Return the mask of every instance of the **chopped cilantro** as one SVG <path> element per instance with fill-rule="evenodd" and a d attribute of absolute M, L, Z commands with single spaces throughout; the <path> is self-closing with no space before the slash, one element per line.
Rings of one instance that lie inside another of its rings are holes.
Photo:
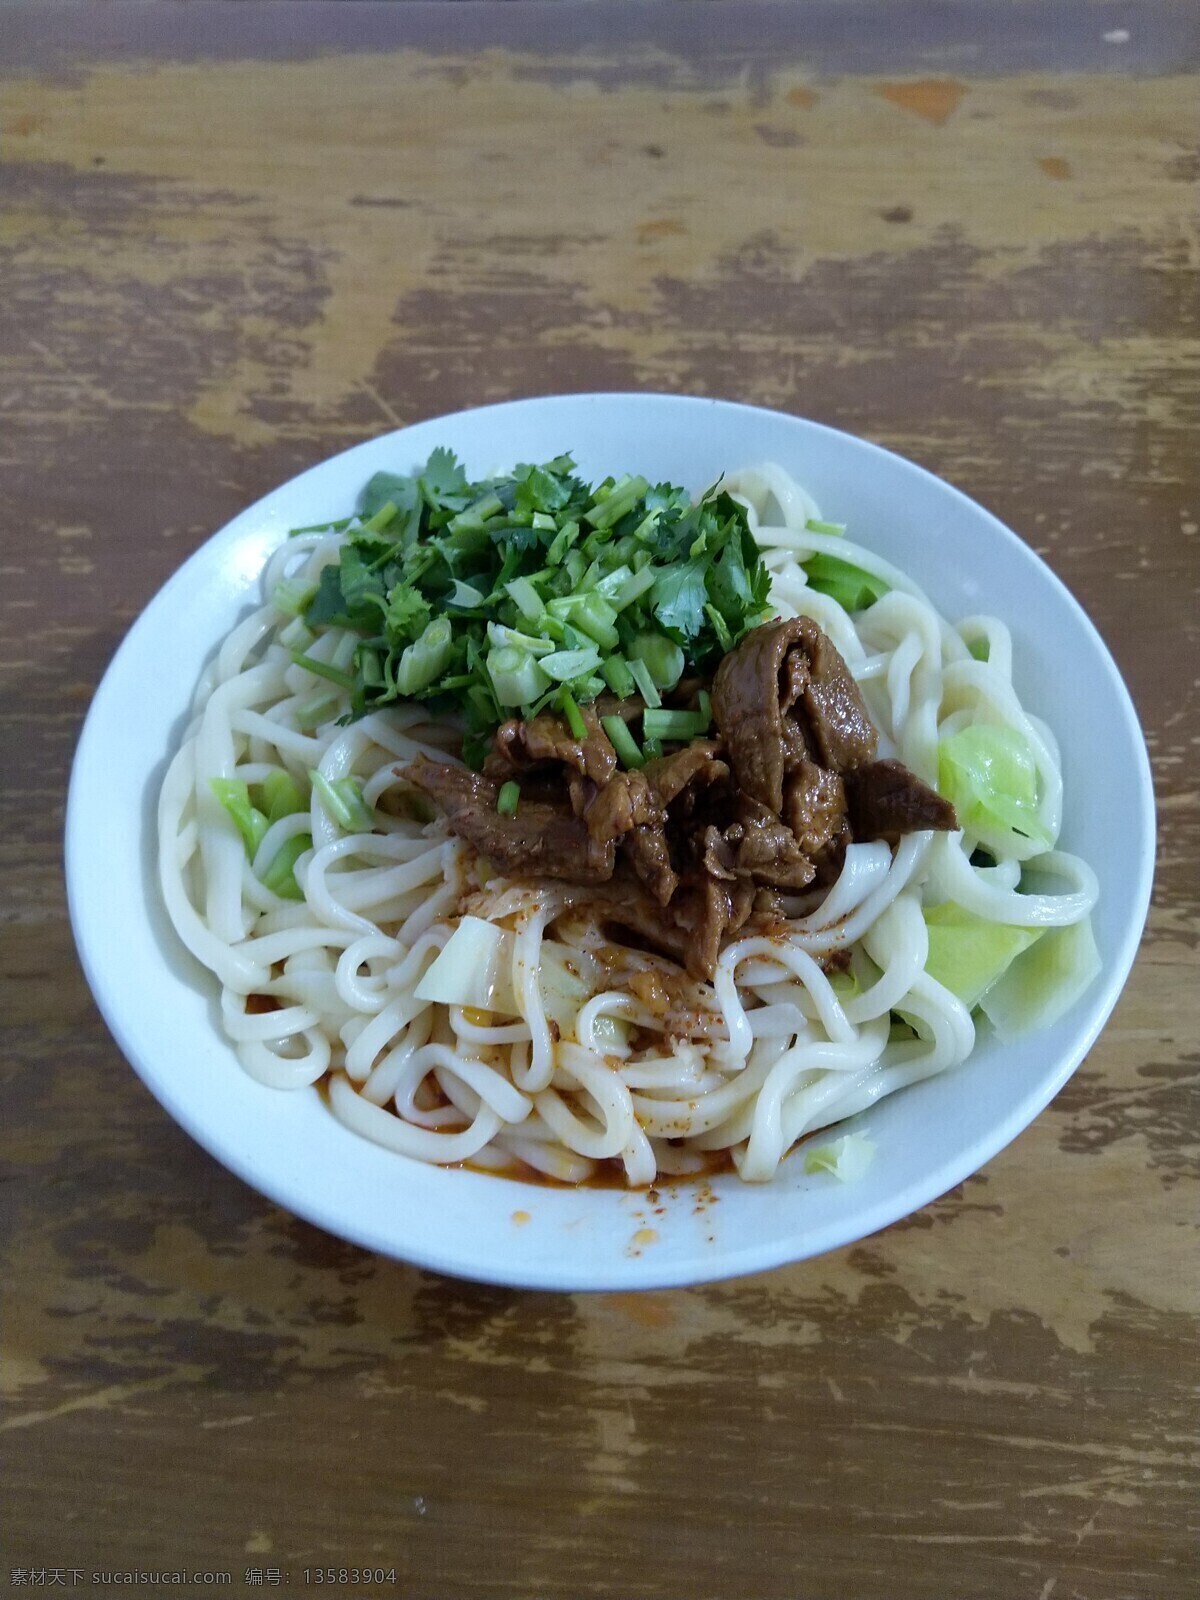
<path fill-rule="evenodd" d="M 669 636 L 681 635 L 684 640 L 692 639 L 700 633 L 704 623 L 704 608 L 707 597 L 705 577 L 708 564 L 701 556 L 688 561 L 668 567 L 657 580 L 652 591 L 653 614 Z"/>
<path fill-rule="evenodd" d="M 672 661 L 664 685 L 686 671 L 704 671 L 769 614 L 770 577 L 738 502 L 715 488 L 693 503 L 684 489 L 631 474 L 608 478 L 593 488 L 579 478 L 569 454 L 540 464 L 520 464 L 507 476 L 472 483 L 452 452 L 440 447 L 411 475 L 377 472 L 365 486 L 336 563 L 324 566 L 314 592 L 303 599 L 302 619 L 312 631 L 342 627 L 360 635 L 350 674 L 305 664 L 349 689 L 352 716 L 402 697 L 433 700 L 464 715 L 466 759 L 481 761 L 496 725 L 507 715 L 553 702 L 576 710 L 610 685 L 620 696 L 637 689 L 626 661 Z"/>

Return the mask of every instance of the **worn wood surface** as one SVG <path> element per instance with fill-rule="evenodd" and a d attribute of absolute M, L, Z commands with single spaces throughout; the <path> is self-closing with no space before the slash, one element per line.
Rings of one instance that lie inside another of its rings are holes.
<path fill-rule="evenodd" d="M 0 9 L 0 388 L 4 1117 L 3 1500 L 0 1569 L 62 1570 L 70 1587 L 113 1569 L 229 1570 L 236 1589 L 328 1564 L 395 1567 L 396 1584 L 336 1584 L 329 1592 L 423 1596 L 902 1597 L 1127 1600 L 1196 1594 L 1197 1026 L 1197 777 L 1200 53 L 1192 4 L 844 4 L 804 6 L 259 5 Z M 777 406 L 860 432 L 913 456 L 989 505 L 1037 547 L 1080 597 L 1111 645 L 1144 717 L 1160 797 L 1161 859 L 1149 931 L 1127 992 L 1085 1065 L 1033 1128 L 959 1191 L 859 1247 L 757 1279 L 667 1295 L 558 1297 L 468 1287 L 370 1257 L 278 1212 L 196 1149 L 143 1090 L 98 1019 L 73 956 L 59 867 L 69 757 L 91 692 L 125 628 L 186 553 L 254 496 L 353 440 L 459 406 L 526 393 L 626 386 L 714 394 Z"/>

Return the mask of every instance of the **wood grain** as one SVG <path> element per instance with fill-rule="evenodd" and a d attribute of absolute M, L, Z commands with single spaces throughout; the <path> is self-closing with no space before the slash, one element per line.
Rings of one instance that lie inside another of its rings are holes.
<path fill-rule="evenodd" d="M 1138 1600 L 1196 1593 L 1197 844 L 1200 329 L 1198 34 L 1190 5 L 913 5 L 904 30 L 886 4 L 647 6 L 259 5 L 7 10 L 0 14 L 0 455 L 4 468 L 0 659 L 4 1168 L 4 1569 L 200 1568 L 291 1573 L 315 1564 L 395 1566 L 398 1581 L 340 1592 L 496 1596 L 1008 1597 Z M 1080 1072 L 1026 1134 L 961 1189 L 853 1250 L 729 1286 L 639 1296 L 552 1297 L 462 1285 L 371 1257 L 281 1213 L 217 1167 L 150 1101 L 102 1026 L 74 959 L 59 870 L 64 783 L 87 700 L 125 628 L 181 559 L 246 501 L 349 442 L 461 406 L 519 394 L 621 387 L 715 394 L 785 408 L 880 440 L 946 476 L 1022 532 L 1079 596 L 1112 648 L 1144 717 L 1160 804 L 1161 851 L 1151 924 L 1126 994 Z"/>

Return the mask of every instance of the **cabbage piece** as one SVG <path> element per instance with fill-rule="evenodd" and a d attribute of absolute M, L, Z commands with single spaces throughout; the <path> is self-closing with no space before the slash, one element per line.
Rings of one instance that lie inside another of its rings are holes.
<path fill-rule="evenodd" d="M 826 1145 L 809 1148 L 805 1155 L 805 1174 L 829 1172 L 843 1182 L 856 1182 L 864 1176 L 874 1158 L 876 1145 L 863 1134 L 850 1133 Z"/>
<path fill-rule="evenodd" d="M 969 727 L 939 743 L 938 790 L 954 805 L 960 826 L 998 856 L 1029 855 L 1031 844 L 1039 850 L 1050 848 L 1054 839 L 1037 814 L 1037 769 L 1027 741 L 1016 729 L 1002 725 L 981 724 Z"/>
<path fill-rule="evenodd" d="M 809 587 L 834 599 L 849 613 L 866 609 L 890 590 L 890 585 L 883 579 L 837 556 L 821 552 L 808 557 L 802 564 L 808 577 Z"/>
<path fill-rule="evenodd" d="M 1047 929 L 1037 943 L 1014 960 L 1003 975 L 983 996 L 980 1005 L 999 1037 L 1006 1040 L 1030 1030 L 1048 1027 L 1067 1012 L 1096 978 L 1102 967 L 1089 916 L 1074 924 Z"/>
<path fill-rule="evenodd" d="M 417 999 L 496 1012 L 512 1017 L 519 1014 L 512 983 L 513 933 L 483 919 L 464 915 L 445 946 L 423 976 L 415 992 Z"/>
<path fill-rule="evenodd" d="M 594 958 L 581 951 L 546 939 L 541 946 L 539 969 L 539 985 L 546 1016 L 558 1026 L 560 1039 L 578 1043 L 576 1028 L 578 1013 L 590 998 L 602 987 Z M 616 1017 L 602 1016 L 596 1019 L 595 1036 L 602 1045 L 618 1048 L 627 1041 L 630 1026 Z"/>
<path fill-rule="evenodd" d="M 450 939 L 423 976 L 415 992 L 418 999 L 514 1017 L 520 1014 L 512 979 L 515 934 L 484 919 L 463 915 Z M 557 1026 L 561 1038 L 575 1043 L 578 1012 L 597 989 L 593 958 L 548 939 L 540 947 L 538 977 L 546 1017 Z M 619 1047 L 626 1039 L 629 1027 L 617 1018 L 599 1018 L 595 1032 L 603 1043 Z"/>
<path fill-rule="evenodd" d="M 958 998 L 971 1011 L 1019 956 L 1041 937 L 1044 930 L 997 923 L 976 916 L 952 901 L 923 910 L 930 940 L 925 972 Z"/>

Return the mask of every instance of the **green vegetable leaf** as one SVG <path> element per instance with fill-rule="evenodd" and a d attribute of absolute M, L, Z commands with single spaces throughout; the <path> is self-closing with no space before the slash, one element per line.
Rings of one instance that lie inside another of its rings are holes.
<path fill-rule="evenodd" d="M 754 608 L 754 596 L 742 552 L 740 539 L 730 539 L 708 575 L 708 592 L 713 604 L 717 607 L 728 622 L 738 622 Z"/>
<path fill-rule="evenodd" d="M 516 469 L 517 486 L 514 499 L 514 508 L 532 513 L 554 514 L 568 504 L 577 485 L 568 475 L 574 465 L 569 456 L 544 466 L 521 466 Z M 567 466 L 565 471 L 559 466 L 564 460 Z"/>
<path fill-rule="evenodd" d="M 310 627 L 316 628 L 333 623 L 344 615 L 345 603 L 342 593 L 340 565 L 327 565 L 322 569 L 317 590 L 308 603 L 303 614 Z"/>
<path fill-rule="evenodd" d="M 360 551 L 352 545 L 344 550 L 339 566 L 342 593 L 347 617 L 352 625 L 362 622 L 375 627 L 384 609 L 384 592 L 382 578 L 364 561 Z"/>
<path fill-rule="evenodd" d="M 383 581 L 364 560 L 360 550 L 353 544 L 343 548 L 339 564 L 323 567 L 317 591 L 304 611 L 305 622 L 312 628 L 333 625 L 375 631 L 385 608 Z"/>
<path fill-rule="evenodd" d="M 397 513 L 388 524 L 388 531 L 394 534 L 418 508 L 420 495 L 416 478 L 377 471 L 367 483 L 360 498 L 359 511 L 364 521 L 371 521 L 390 501 L 397 509 Z"/>
<path fill-rule="evenodd" d="M 431 506 L 445 509 L 462 510 L 472 498 L 469 492 L 466 474 L 451 450 L 439 446 L 432 452 L 419 481 L 422 495 Z"/>
<path fill-rule="evenodd" d="M 653 613 L 664 629 L 673 630 L 687 640 L 699 635 L 704 623 L 704 607 L 707 599 L 706 576 L 707 564 L 701 556 L 667 569 L 656 582 L 651 593 Z"/>
<path fill-rule="evenodd" d="M 388 643 L 394 648 L 401 648 L 419 637 L 431 619 L 431 609 L 429 601 L 416 589 L 406 582 L 395 585 L 388 596 L 384 618 L 384 630 Z"/>

